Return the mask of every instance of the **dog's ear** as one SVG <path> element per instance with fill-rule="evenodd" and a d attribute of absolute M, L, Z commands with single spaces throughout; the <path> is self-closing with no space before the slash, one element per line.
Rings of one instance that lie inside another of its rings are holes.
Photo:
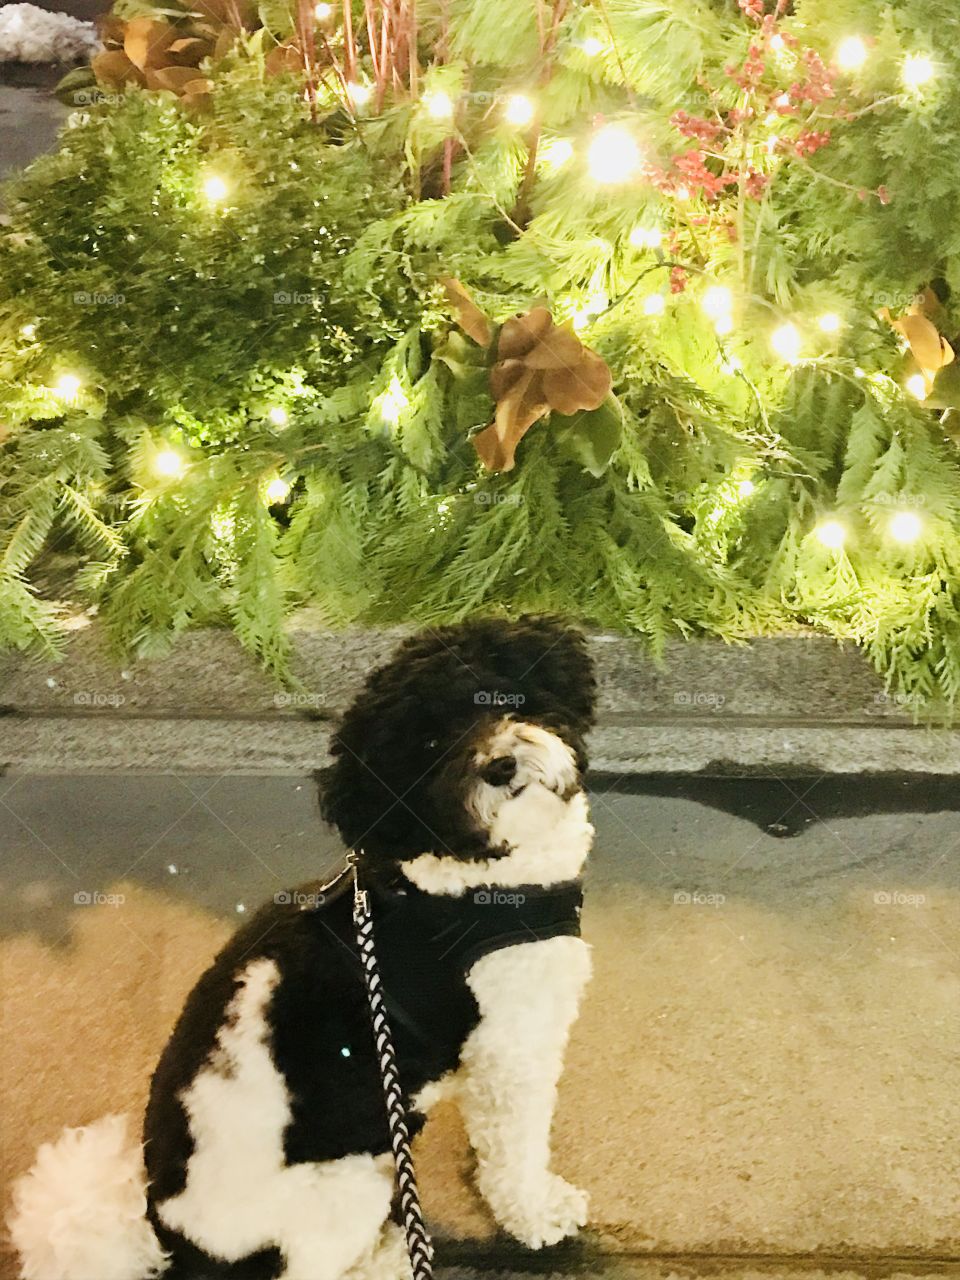
<path fill-rule="evenodd" d="M 510 645 L 515 649 L 513 662 L 519 661 L 518 680 L 528 699 L 529 708 L 536 714 L 557 714 L 581 734 L 586 733 L 594 722 L 596 691 L 594 668 L 584 633 L 557 617 L 525 615 L 512 624 Z"/>

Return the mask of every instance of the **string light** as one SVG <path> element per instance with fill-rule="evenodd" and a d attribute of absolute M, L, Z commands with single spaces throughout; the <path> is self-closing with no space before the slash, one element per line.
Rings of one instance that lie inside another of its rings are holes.
<path fill-rule="evenodd" d="M 691 194 L 689 189 L 686 185 L 682 185 L 676 188 L 675 195 L 676 199 L 683 201 L 689 200 Z"/>
<path fill-rule="evenodd" d="M 153 460 L 153 469 L 156 474 L 164 478 L 175 478 L 181 476 L 185 469 L 185 462 L 181 455 L 173 449 L 162 449 L 155 454 Z"/>
<path fill-rule="evenodd" d="M 742 497 L 749 497 L 755 490 L 755 485 L 753 481 L 749 479 L 744 479 L 738 483 L 738 494 Z"/>
<path fill-rule="evenodd" d="M 630 232 L 629 243 L 635 248 L 658 249 L 662 244 L 662 233 L 659 228 L 652 228 L 637 226 Z"/>
<path fill-rule="evenodd" d="M 712 286 L 706 290 L 702 298 L 701 303 L 703 310 L 712 321 L 718 334 L 727 334 L 733 330 L 732 308 L 733 304 L 733 296 L 730 290 L 723 286 Z"/>
<path fill-rule="evenodd" d="M 268 412 L 268 418 L 272 425 L 276 427 L 285 427 L 289 420 L 287 411 L 282 406 L 272 406 Z"/>
<path fill-rule="evenodd" d="M 377 400 L 378 409 L 384 419 L 394 426 L 398 425 L 402 411 L 409 405 L 409 399 L 395 374 L 394 374 L 387 389 Z"/>
<path fill-rule="evenodd" d="M 794 324 L 788 323 L 777 328 L 771 336 L 771 345 L 774 351 L 785 363 L 793 365 L 799 361 L 802 343 L 799 331 Z"/>
<path fill-rule="evenodd" d="M 32 323 L 22 325 L 19 331 L 21 337 L 27 340 L 31 340 L 35 337 L 36 331 L 36 325 Z"/>
<path fill-rule="evenodd" d="M 842 71 L 854 71 L 863 66 L 868 55 L 867 45 L 861 37 L 855 35 L 847 37 L 838 44 L 835 57 L 836 63 Z"/>
<path fill-rule="evenodd" d="M 633 175 L 640 163 L 640 154 L 636 141 L 628 130 L 619 125 L 606 125 L 599 129 L 591 141 L 588 150 L 588 167 L 591 177 L 597 182 L 607 184 L 626 181 Z"/>
<path fill-rule="evenodd" d="M 428 93 L 424 100 L 428 113 L 433 119 L 447 119 L 452 117 L 454 108 L 452 100 L 446 92 L 437 90 Z"/>
<path fill-rule="evenodd" d="M 902 79 L 907 88 L 916 91 L 929 82 L 935 75 L 935 68 L 931 59 L 925 55 L 919 54 L 911 54 L 905 59 L 902 69 Z"/>
<path fill-rule="evenodd" d="M 814 531 L 817 538 L 825 547 L 836 550 L 842 548 L 846 539 L 846 529 L 839 521 L 831 519 L 819 524 Z"/>
<path fill-rule="evenodd" d="M 508 97 L 504 112 L 504 117 L 508 123 L 521 127 L 530 123 L 534 115 L 534 106 L 530 98 L 520 94 L 515 94 Z"/>
<path fill-rule="evenodd" d="M 782 35 L 778 33 L 773 36 L 770 41 L 770 48 L 776 52 L 780 52 L 784 50 L 786 46 L 785 41 Z"/>
<path fill-rule="evenodd" d="M 277 476 L 270 480 L 266 486 L 264 491 L 267 502 L 271 504 L 277 504 L 285 502 L 289 495 L 291 490 L 291 485 L 281 477 Z"/>
<path fill-rule="evenodd" d="M 662 315 L 665 311 L 666 303 L 662 294 L 650 294 L 643 301 L 643 309 L 645 314 L 649 316 L 657 316 Z"/>
<path fill-rule="evenodd" d="M 71 400 L 76 397 L 81 387 L 81 381 L 77 376 L 70 374 L 64 374 L 58 380 L 53 389 L 54 392 L 59 398 Z"/>
<path fill-rule="evenodd" d="M 922 401 L 926 399 L 928 393 L 926 380 L 922 374 L 917 373 L 907 378 L 905 385 L 907 391 L 918 400 Z"/>
<path fill-rule="evenodd" d="M 841 319 L 836 313 L 828 312 L 820 316 L 818 320 L 819 327 L 824 333 L 833 334 L 837 333 L 841 327 Z"/>
<path fill-rule="evenodd" d="M 370 86 L 357 82 L 349 82 L 347 85 L 347 92 L 354 107 L 361 107 L 368 103 L 372 95 L 372 90 Z"/>
<path fill-rule="evenodd" d="M 546 141 L 541 149 L 540 155 L 545 165 L 553 171 L 557 171 L 570 161 L 574 153 L 574 147 L 572 141 L 567 138 L 554 138 Z"/>
<path fill-rule="evenodd" d="M 314 9 L 315 17 L 318 22 L 325 22 L 329 20 L 333 13 L 332 5 L 328 3 L 322 2 L 316 4 Z"/>
<path fill-rule="evenodd" d="M 593 36 L 584 40 L 581 46 L 584 53 L 588 56 L 593 57 L 603 52 L 605 46 L 603 41 L 597 37 Z"/>
<path fill-rule="evenodd" d="M 220 176 L 212 175 L 205 179 L 203 186 L 204 193 L 207 199 L 212 203 L 218 203 L 223 201 L 229 192 L 226 183 Z"/>
<path fill-rule="evenodd" d="M 893 515 L 889 524 L 889 532 L 891 537 L 902 543 L 909 543 L 915 541 L 919 536 L 922 530 L 922 523 L 920 518 L 916 513 L 909 511 L 900 511 Z"/>

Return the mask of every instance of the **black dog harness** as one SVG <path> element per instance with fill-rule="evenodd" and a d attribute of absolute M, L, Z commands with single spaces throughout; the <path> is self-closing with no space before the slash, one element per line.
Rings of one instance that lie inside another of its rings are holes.
<path fill-rule="evenodd" d="M 408 1253 L 414 1280 L 431 1280 L 433 1249 L 422 1214 L 410 1148 L 410 1134 L 390 1021 L 399 1026 L 402 1039 L 417 1041 L 429 1057 L 448 1061 L 476 1020 L 477 1008 L 465 979 L 479 958 L 504 947 L 561 936 L 579 936 L 582 893 L 578 882 L 549 889 L 526 885 L 513 890 L 481 889 L 459 898 L 430 895 L 405 883 L 361 889 L 355 853 L 350 855 L 349 866 L 353 874 L 353 916 L 378 1055 Z M 415 1049 L 411 1043 L 401 1059 Z"/>

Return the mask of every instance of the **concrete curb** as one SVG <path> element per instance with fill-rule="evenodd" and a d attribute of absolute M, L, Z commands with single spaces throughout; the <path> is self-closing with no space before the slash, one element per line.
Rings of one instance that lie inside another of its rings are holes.
<path fill-rule="evenodd" d="M 291 621 L 296 689 L 280 689 L 226 631 L 202 630 L 186 635 L 169 655 L 121 665 L 109 651 L 99 625 L 80 619 L 62 662 L 50 663 L 19 655 L 0 655 L 0 704 L 5 714 L 0 741 L 0 764 L 22 772 L 155 770 L 305 773 L 324 762 L 331 721 L 350 698 L 371 666 L 383 660 L 406 632 L 402 629 L 329 631 L 305 614 Z M 597 632 L 589 636 L 600 684 L 598 725 L 591 742 L 593 767 L 606 773 L 919 773 L 960 774 L 960 733 L 913 723 L 912 707 L 889 695 L 861 653 L 818 636 L 797 635 L 757 639 L 739 647 L 704 641 L 670 643 L 659 667 L 638 639 Z"/>

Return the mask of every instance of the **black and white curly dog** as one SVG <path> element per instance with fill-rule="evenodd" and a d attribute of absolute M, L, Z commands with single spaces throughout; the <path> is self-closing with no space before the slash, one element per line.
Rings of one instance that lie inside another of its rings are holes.
<path fill-rule="evenodd" d="M 579 936 L 580 880 L 593 835 L 583 788 L 584 736 L 593 715 L 594 682 L 582 635 L 553 620 L 527 618 L 514 623 L 486 620 L 434 630 L 408 640 L 368 682 L 337 728 L 331 766 L 319 775 L 323 812 L 360 856 L 361 879 L 371 894 L 378 954 L 413 1131 L 441 1095 L 457 1099 L 477 1160 L 477 1186 L 500 1225 L 525 1245 L 538 1249 L 574 1233 L 587 1217 L 586 1196 L 551 1170 L 550 1131 L 564 1050 L 590 970 L 589 949 Z M 234 937 L 194 988 L 155 1072 L 145 1123 L 146 1217 L 141 1149 L 126 1141 L 119 1117 L 67 1134 L 45 1149 L 17 1190 L 13 1230 L 27 1280 L 138 1280 L 164 1270 L 167 1280 L 399 1280 L 409 1274 L 400 1227 L 393 1217 L 394 1185 L 384 1101 L 353 931 L 351 890 L 346 880 L 318 903 L 316 885 L 278 896 Z"/>

